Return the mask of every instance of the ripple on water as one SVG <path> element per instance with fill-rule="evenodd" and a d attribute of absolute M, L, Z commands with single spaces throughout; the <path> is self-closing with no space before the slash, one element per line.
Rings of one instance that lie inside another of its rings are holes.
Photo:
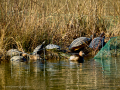
<path fill-rule="evenodd" d="M 2 88 L 6 90 L 14 90 L 18 89 L 27 90 L 27 89 L 32 90 L 36 89 L 49 90 L 70 90 L 68 89 L 75 90 L 87 90 L 85 89 L 92 90 L 113 90 L 120 89 L 120 61 L 119 57 L 111 57 L 113 58 L 105 59 L 95 60 L 92 58 L 85 58 L 85 63 L 71 62 L 67 60 L 62 60 L 58 61 L 56 60 L 48 61 L 44 62 L 44 63 L 40 61 L 27 63 L 21 63 L 17 65 L 11 64 L 12 63 L 1 64 L 0 67 L 0 75 L 1 75 L 0 79 L 1 79 L 0 83 L 1 87 L 0 88 Z"/>

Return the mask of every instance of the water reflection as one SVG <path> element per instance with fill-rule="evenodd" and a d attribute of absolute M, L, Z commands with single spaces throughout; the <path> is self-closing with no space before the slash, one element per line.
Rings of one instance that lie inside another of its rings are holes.
<path fill-rule="evenodd" d="M 85 62 L 83 63 L 76 62 L 72 62 L 68 60 L 59 60 L 39 61 L 24 63 L 16 63 L 18 64 L 10 63 L 1 63 L 0 66 L 0 89 L 11 90 L 37 90 L 35 89 L 40 90 L 38 89 L 45 90 L 87 90 L 85 89 L 91 90 L 89 89 L 96 90 L 104 90 L 104 89 L 108 90 L 119 89 L 120 87 L 119 85 L 120 81 L 120 62 L 119 57 L 111 57 L 113 58 L 105 59 L 95 60 L 92 58 L 85 58 Z"/>
<path fill-rule="evenodd" d="M 112 74 L 112 70 L 113 68 L 115 72 L 116 71 L 118 66 L 117 67 L 117 63 L 119 63 L 118 59 L 120 58 L 118 57 L 109 57 L 107 58 L 95 59 L 97 63 L 98 61 L 101 66 L 104 74 L 111 75 Z"/>

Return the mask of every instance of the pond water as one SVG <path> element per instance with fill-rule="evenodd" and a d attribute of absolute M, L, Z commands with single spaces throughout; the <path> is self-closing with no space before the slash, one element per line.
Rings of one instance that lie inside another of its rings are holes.
<path fill-rule="evenodd" d="M 7 62 L 5 63 L 1 62 L 0 67 L 0 90 L 119 90 L 120 88 L 120 57 L 111 57 L 107 59 L 99 59 L 95 60 L 91 57 L 87 58 L 85 58 L 85 63 L 71 62 L 68 60 L 64 60 L 64 59 L 57 61 L 59 60 L 53 60 L 45 61 L 44 63 L 41 61 L 26 63 L 15 63 Z"/>

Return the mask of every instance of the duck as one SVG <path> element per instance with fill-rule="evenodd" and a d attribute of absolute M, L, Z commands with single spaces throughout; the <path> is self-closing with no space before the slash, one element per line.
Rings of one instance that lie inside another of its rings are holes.
<path fill-rule="evenodd" d="M 83 51 L 80 51 L 79 54 L 74 54 L 70 56 L 69 60 L 72 61 L 78 61 L 82 63 L 84 62 L 84 55 L 85 55 Z"/>
<path fill-rule="evenodd" d="M 33 61 L 41 59 L 40 55 L 38 54 L 33 55 L 32 53 L 32 55 L 25 53 L 23 53 L 22 56 L 30 60 L 30 61 L 33 60 Z"/>
<path fill-rule="evenodd" d="M 29 55 L 29 59 L 32 60 L 37 60 L 41 59 L 40 55 L 38 54 L 34 55 Z"/>

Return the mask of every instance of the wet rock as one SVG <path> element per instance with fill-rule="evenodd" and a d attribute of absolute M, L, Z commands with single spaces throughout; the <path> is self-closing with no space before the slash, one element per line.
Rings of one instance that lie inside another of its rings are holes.
<path fill-rule="evenodd" d="M 6 52 L 6 56 L 17 56 L 22 54 L 22 52 L 17 50 L 18 49 L 11 49 Z"/>
<path fill-rule="evenodd" d="M 15 62 L 24 62 L 28 60 L 24 57 L 22 56 L 21 56 L 13 56 L 10 60 L 10 61 Z"/>

